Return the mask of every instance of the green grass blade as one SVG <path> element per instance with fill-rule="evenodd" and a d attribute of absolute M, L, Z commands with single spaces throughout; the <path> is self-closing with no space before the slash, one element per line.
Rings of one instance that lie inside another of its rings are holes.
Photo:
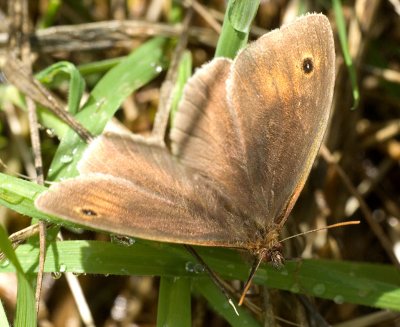
<path fill-rule="evenodd" d="M 14 268 L 17 274 L 18 285 L 17 290 L 17 297 L 16 312 L 14 324 L 17 327 L 35 327 L 37 323 L 34 292 L 29 280 L 22 267 L 15 253 L 4 229 L 0 225 L 0 249 L 6 256 L 9 261 Z M 35 259 L 37 261 L 37 255 Z M 3 261 L 3 267 L 5 264 Z"/>
<path fill-rule="evenodd" d="M 121 62 L 121 60 L 125 59 L 127 57 L 115 57 L 117 58 L 112 58 L 94 62 L 90 63 L 82 64 L 78 66 L 78 69 L 83 76 L 102 73 L 109 70 Z"/>
<path fill-rule="evenodd" d="M 230 2 L 227 12 L 229 20 L 231 24 L 234 29 L 243 33 L 249 34 L 251 25 L 254 18 L 257 12 L 261 0 L 234 0 Z"/>
<path fill-rule="evenodd" d="M 216 50 L 215 57 L 223 57 L 234 58 L 239 50 L 247 44 L 249 28 L 257 10 L 260 0 L 230 0 L 228 4 L 227 13 L 225 15 L 222 30 L 218 42 Z"/>
<path fill-rule="evenodd" d="M 39 81 L 48 86 L 54 87 L 68 79 L 70 80 L 68 99 L 68 110 L 71 114 L 75 114 L 78 112 L 82 95 L 85 87 L 85 82 L 77 68 L 71 63 L 63 61 L 50 66 L 37 74 L 35 76 Z M 38 109 L 38 115 L 41 123 L 52 131 L 56 135 L 60 138 L 63 138 L 69 127 L 64 123 L 53 113 L 46 108 L 42 108 L 39 104 Z M 8 100 L 17 105 L 17 106 L 26 110 L 25 102 L 20 100 L 23 98 L 16 89 L 14 86 L 2 87 L 4 93 Z"/>
<path fill-rule="evenodd" d="M 49 27 L 49 26 L 53 25 L 53 23 L 61 6 L 62 2 L 61 0 L 52 0 L 48 1 L 45 7 L 45 11 L 38 24 L 38 27 L 43 28 Z"/>
<path fill-rule="evenodd" d="M 282 270 L 277 270 L 266 264 L 262 264 L 255 277 L 254 282 L 265 286 L 332 300 L 338 303 L 347 302 L 379 308 L 400 311 L 400 277 L 394 266 L 386 265 L 348 262 L 328 260 L 299 260 L 287 262 Z M 51 242 L 46 255 L 45 272 L 61 271 L 94 274 L 139 275 L 154 275 L 172 277 L 208 278 L 207 273 L 193 272 L 187 268 L 187 263 L 193 260 L 190 255 L 182 246 L 138 240 L 132 246 L 125 246 L 106 242 L 88 241 L 77 241 Z M 243 280 L 247 278 L 250 265 L 244 262 L 238 251 L 216 248 L 196 247 L 196 249 L 210 267 L 225 279 L 236 279 Z M 23 268 L 32 272 L 37 270 L 37 261 L 38 249 L 29 244 L 18 247 L 16 252 Z M 0 266 L 0 272 L 15 271 L 11 266 Z"/>
<path fill-rule="evenodd" d="M 359 90 L 358 86 L 356 73 L 351 56 L 349 50 L 347 35 L 345 21 L 342 8 L 341 1 L 339 0 L 333 0 L 333 7 L 338 30 L 338 34 L 345 63 L 347 67 L 349 74 L 352 86 L 353 92 L 353 97 L 354 101 L 353 108 L 357 108 L 360 99 Z"/>
<path fill-rule="evenodd" d="M 193 280 L 193 286 L 195 291 L 200 294 L 207 299 L 207 301 L 214 311 L 218 312 L 231 326 L 238 327 L 246 326 L 249 327 L 259 327 L 260 325 L 256 319 L 245 309 L 235 304 L 237 311 L 238 309 L 239 317 L 234 310 L 220 290 L 219 290 L 211 280 L 207 278 L 199 278 Z"/>
<path fill-rule="evenodd" d="M 139 88 L 147 83 L 161 72 L 165 66 L 164 55 L 164 48 L 167 41 L 163 38 L 154 38 L 144 44 L 123 60 L 116 66 L 109 71 L 99 82 L 92 91 L 88 100 L 80 112 L 76 115 L 76 119 L 95 135 L 101 134 L 107 122 L 111 119 L 126 97 Z M 62 178 L 71 177 L 77 175 L 76 165 L 87 145 L 70 129 L 61 142 L 49 171 L 49 179 L 54 180 Z"/>
<path fill-rule="evenodd" d="M 171 106 L 170 121 L 172 127 L 176 112 L 177 112 L 180 100 L 182 96 L 184 87 L 187 81 L 192 75 L 192 59 L 190 51 L 186 51 L 182 57 L 182 59 L 179 65 L 178 70 L 177 82 L 174 88 L 173 94 L 173 98 Z"/>
<path fill-rule="evenodd" d="M 62 81 L 69 79 L 68 106 L 68 111 L 74 115 L 79 111 L 80 103 L 85 87 L 85 82 L 77 68 L 71 63 L 62 61 L 52 65 L 35 75 L 35 76 L 39 81 L 48 86 L 55 87 Z M 53 113 L 47 109 L 39 106 L 38 109 L 38 115 L 40 119 L 40 122 L 60 138 L 64 137 L 69 128 L 69 127 Z"/>
<path fill-rule="evenodd" d="M 68 76 L 70 81 L 68 96 L 68 110 L 71 114 L 75 115 L 79 110 L 81 98 L 85 88 L 85 82 L 81 75 L 79 71 L 74 64 L 65 61 L 61 61 L 50 66 L 45 69 L 34 76 L 41 82 L 50 86 L 56 85 L 58 80 L 60 80 L 56 78 L 61 75 L 62 76 Z"/>
<path fill-rule="evenodd" d="M 157 318 L 157 326 L 160 327 L 165 326 L 188 327 L 192 325 L 191 316 L 191 279 L 182 277 L 162 277 L 160 282 L 159 295 Z"/>
<path fill-rule="evenodd" d="M 0 205 L 2 205 L 21 214 L 36 218 L 45 219 L 50 217 L 38 211 L 34 206 L 33 201 L 37 195 L 46 190 L 47 188 L 38 184 L 20 179 L 15 177 L 0 173 Z"/>

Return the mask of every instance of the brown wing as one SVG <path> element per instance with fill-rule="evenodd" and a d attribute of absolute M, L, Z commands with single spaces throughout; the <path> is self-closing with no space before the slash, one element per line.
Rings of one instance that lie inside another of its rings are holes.
<path fill-rule="evenodd" d="M 239 231 L 235 230 L 238 217 L 227 210 L 223 200 L 216 192 L 198 179 L 194 173 L 176 162 L 166 149 L 144 143 L 143 139 L 114 134 L 105 134 L 95 140 L 85 153 L 79 167 L 81 173 L 79 177 L 55 184 L 46 192 L 41 194 L 35 202 L 37 209 L 83 226 L 135 237 L 168 242 L 215 246 L 243 247 L 243 241 L 251 233 L 243 229 Z"/>
<path fill-rule="evenodd" d="M 227 105 L 226 81 L 231 70 L 232 60 L 218 58 L 200 68 L 188 82 L 185 88 L 183 97 L 170 134 L 172 153 L 179 158 L 181 163 L 200 172 L 204 177 L 208 177 L 213 187 L 226 197 L 228 202 L 235 203 L 240 200 L 242 204 L 241 208 L 246 208 L 250 195 L 244 193 L 242 186 L 248 182 L 243 160 L 237 152 L 237 145 L 240 141 L 239 131 L 235 130 L 232 119 L 233 113 Z"/>
<path fill-rule="evenodd" d="M 225 68 L 219 78 L 206 72 L 218 70 L 217 64 L 211 64 L 195 75 L 189 85 L 171 133 L 174 151 L 184 163 L 202 171 L 222 186 L 232 203 L 237 203 L 245 213 L 245 221 L 249 217 L 261 228 L 267 225 L 283 223 L 292 207 L 307 177 L 321 143 L 329 118 L 334 82 L 334 49 L 333 38 L 328 19 L 322 15 L 307 15 L 292 23 L 265 35 L 244 49 L 230 66 Z M 226 86 L 219 85 L 228 74 Z M 186 137 L 176 137 L 183 132 Z M 200 155 L 201 161 L 195 160 Z M 224 102 L 225 94 L 228 100 Z"/>

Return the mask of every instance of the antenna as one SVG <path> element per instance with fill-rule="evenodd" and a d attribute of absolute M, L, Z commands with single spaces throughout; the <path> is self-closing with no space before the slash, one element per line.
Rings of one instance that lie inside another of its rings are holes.
<path fill-rule="evenodd" d="M 350 221 L 338 223 L 315 229 L 314 229 L 304 232 L 290 236 L 281 240 L 280 243 L 284 242 L 290 239 L 304 235 L 324 230 L 335 228 L 351 225 L 361 224 L 359 220 L 356 221 Z"/>

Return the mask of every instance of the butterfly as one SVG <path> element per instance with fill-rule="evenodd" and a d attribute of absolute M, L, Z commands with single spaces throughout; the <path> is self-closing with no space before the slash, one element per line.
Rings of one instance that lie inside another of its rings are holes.
<path fill-rule="evenodd" d="M 278 266 L 283 263 L 279 234 L 304 185 L 323 139 L 329 119 L 335 78 L 335 57 L 333 35 L 328 19 L 322 14 L 309 14 L 266 34 L 239 52 L 235 59 L 217 58 L 199 68 L 187 83 L 169 135 L 170 147 L 163 146 L 139 135 L 120 133 L 104 133 L 91 142 L 78 165 L 79 176 L 53 185 L 36 199 L 35 205 L 41 211 L 90 228 L 145 239 L 183 244 L 236 248 L 249 251 L 258 261 L 267 260 Z"/>

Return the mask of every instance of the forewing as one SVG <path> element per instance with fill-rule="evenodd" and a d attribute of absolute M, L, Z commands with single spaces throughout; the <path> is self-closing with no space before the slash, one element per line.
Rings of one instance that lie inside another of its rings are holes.
<path fill-rule="evenodd" d="M 329 21 L 322 15 L 307 15 L 292 23 L 265 35 L 239 53 L 233 64 L 214 61 L 202 68 L 189 81 L 172 130 L 171 136 L 174 153 L 186 164 L 201 171 L 215 181 L 231 203 L 237 204 L 241 209 L 244 223 L 250 221 L 260 228 L 283 223 L 299 194 L 320 146 L 329 117 L 334 83 L 334 44 Z"/>
<path fill-rule="evenodd" d="M 254 205 L 268 220 L 278 224 L 282 224 L 292 208 L 305 182 L 323 139 L 329 118 L 334 85 L 334 77 L 335 57 L 332 31 L 328 19 L 322 15 L 307 15 L 286 26 L 267 34 L 241 52 L 234 62 L 228 92 L 228 97 L 231 106 L 235 111 L 235 123 L 242 136 L 239 145 L 244 156 L 252 192 L 256 197 Z"/>
<path fill-rule="evenodd" d="M 235 227 L 238 217 L 227 210 L 223 199 L 189 169 L 177 163 L 175 158 L 164 148 L 148 144 L 142 139 L 125 135 L 105 134 L 96 139 L 85 153 L 79 168 L 81 176 L 52 185 L 48 191 L 40 195 L 35 203 L 38 209 L 45 212 L 83 226 L 129 236 L 168 242 L 215 246 L 243 247 L 243 241 L 250 232 L 245 230 L 237 231 Z"/>

